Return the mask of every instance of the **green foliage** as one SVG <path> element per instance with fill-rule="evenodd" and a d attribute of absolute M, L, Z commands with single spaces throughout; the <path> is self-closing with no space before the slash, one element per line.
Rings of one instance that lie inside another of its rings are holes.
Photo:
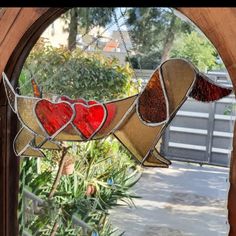
<path fill-rule="evenodd" d="M 66 25 L 65 30 L 65 31 L 69 31 L 69 27 L 71 11 L 74 11 L 76 15 L 77 22 L 77 26 L 80 32 L 81 33 L 88 32 L 92 28 L 96 26 L 105 26 L 112 21 L 112 13 L 114 9 L 115 8 L 99 7 L 83 7 L 81 8 L 74 8 L 69 10 L 64 14 L 61 17 L 64 21 Z"/>
<path fill-rule="evenodd" d="M 159 51 L 155 51 L 143 55 L 139 54 L 135 55 L 130 58 L 133 68 L 142 69 L 156 69 L 156 67 L 160 65 L 161 61 L 161 53 Z"/>
<path fill-rule="evenodd" d="M 63 47 L 59 48 L 54 48 L 47 45 L 42 41 L 36 45 L 27 59 L 22 72 L 20 79 L 21 93 L 27 95 L 32 95 L 32 90 L 30 82 L 30 78 L 35 77 L 37 81 L 43 88 L 43 95 L 50 98 L 51 94 L 58 95 L 67 95 L 73 98 L 93 99 L 103 101 L 125 97 L 137 93 L 136 86 L 132 80 L 133 72 L 128 63 L 126 66 L 121 66 L 115 58 L 106 58 L 100 54 L 82 52 L 78 48 L 72 52 Z"/>
<path fill-rule="evenodd" d="M 133 67 L 135 68 L 139 68 L 139 65 L 136 63 L 138 58 L 140 58 L 140 64 L 143 69 L 152 69 L 156 67 L 161 61 L 162 55 L 167 46 L 170 50 L 175 38 L 184 32 L 190 32 L 194 28 L 189 24 L 176 17 L 172 9 L 152 7 L 153 8 L 132 8 L 128 10 L 127 18 L 128 17 L 127 23 L 130 29 L 130 33 L 135 50 L 137 55 L 132 57 Z"/>
<path fill-rule="evenodd" d="M 68 41 L 68 48 L 71 52 L 72 51 L 76 48 L 76 41 L 78 32 L 79 32 L 83 35 L 88 33 L 93 27 L 98 26 L 103 27 L 107 25 L 112 19 L 112 16 L 113 8 L 101 8 L 95 7 L 89 8 L 91 7 L 87 7 L 85 8 L 73 8 L 69 10 L 64 14 L 61 17 L 65 24 L 64 25 L 64 31 L 68 31 L 69 32 Z"/>
<path fill-rule="evenodd" d="M 184 58 L 191 61 L 193 64 L 197 66 L 197 68 L 203 71 L 210 70 L 214 68 L 217 64 L 216 63 L 216 57 L 217 53 L 215 49 L 210 43 L 204 36 L 197 32 L 193 31 L 193 32 L 187 34 L 183 34 L 177 41 L 176 39 L 175 45 L 171 52 L 171 57 L 175 57 Z"/>
<path fill-rule="evenodd" d="M 87 8 L 77 8 L 78 10 L 78 23 L 80 27 L 80 29 L 86 29 L 86 32 L 95 26 L 106 26 L 112 19 L 112 13 L 114 9 L 114 8 L 95 7 L 89 7 Z"/>
<path fill-rule="evenodd" d="M 134 68 L 151 69 L 155 69 L 160 64 L 162 60 L 171 57 L 175 57 L 184 58 L 191 61 L 201 70 L 223 69 L 223 63 L 217 63 L 218 54 L 215 49 L 207 39 L 196 30 L 198 30 L 188 23 L 175 16 L 174 12 L 170 9 L 166 8 L 158 8 L 131 8 L 128 12 L 128 24 L 130 27 L 130 34 L 137 54 L 131 58 L 132 64 Z M 166 56 L 167 58 L 162 58 Z M 164 55 L 165 51 L 166 55 Z"/>
<path fill-rule="evenodd" d="M 37 163 L 35 159 L 31 160 L 30 170 L 25 181 L 29 189 L 36 195 L 45 201 L 43 208 L 41 210 L 41 214 L 35 216 L 33 220 L 26 226 L 33 232 L 37 232 L 36 235 L 47 234 L 51 229 L 57 216 L 61 226 L 58 230 L 59 235 L 77 235 L 81 232 L 81 228 L 77 228 L 71 226 L 71 215 L 76 214 L 78 218 L 82 220 L 88 224 L 101 235 L 109 235 L 101 232 L 109 230 L 112 231 L 114 230 L 108 222 L 107 216 L 108 210 L 118 205 L 117 199 L 131 206 L 133 205 L 132 199 L 136 197 L 130 189 L 139 179 L 141 176 L 134 162 L 130 160 L 126 151 L 119 145 L 118 141 L 108 138 L 102 142 L 97 141 L 93 141 L 79 145 L 75 145 L 69 154 L 74 156 L 75 164 L 75 172 L 71 175 L 66 175 L 62 176 L 61 180 L 56 193 L 52 199 L 47 198 L 57 171 L 57 164 L 60 154 L 56 151 L 48 151 L 45 159 L 41 160 L 43 167 L 40 174 L 36 175 Z M 86 190 L 91 183 L 96 189 L 96 194 L 87 197 Z"/>

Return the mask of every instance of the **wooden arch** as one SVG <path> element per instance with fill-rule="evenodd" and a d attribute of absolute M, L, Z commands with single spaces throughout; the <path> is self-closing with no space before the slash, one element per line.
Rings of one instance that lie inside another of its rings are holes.
<path fill-rule="evenodd" d="M 8 76 L 16 84 L 18 78 L 25 59 L 41 34 L 52 21 L 67 10 L 66 8 L 9 8 L 0 11 L 0 73 L 5 71 Z M 14 236 L 18 235 L 17 209 L 17 203 L 19 172 L 19 163 L 12 150 L 12 144 L 16 131 L 17 118 L 8 107 L 2 82 L 0 82 L 0 176 L 0 235 L 5 236 Z M 179 11 L 195 23 L 215 46 L 221 56 L 226 67 L 230 75 L 235 91 L 236 87 L 236 8 L 178 8 Z M 228 196 L 228 216 L 230 227 L 229 236 L 236 236 L 236 141 L 236 129 L 234 129 L 233 149 L 232 153 L 230 173 L 230 188 Z"/>

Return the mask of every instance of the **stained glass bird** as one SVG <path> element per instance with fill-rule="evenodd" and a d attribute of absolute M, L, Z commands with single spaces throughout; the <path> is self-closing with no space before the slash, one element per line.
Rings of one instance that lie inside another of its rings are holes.
<path fill-rule="evenodd" d="M 145 87 L 139 94 L 123 99 L 102 103 L 93 100 L 89 101 L 82 99 L 72 99 L 66 96 L 61 96 L 53 101 L 43 98 L 22 96 L 16 93 L 10 83 L 5 74 L 3 72 L 3 80 L 10 107 L 17 115 L 22 125 L 14 141 L 14 149 L 17 156 L 33 156 L 42 157 L 44 155 L 41 149 L 60 149 L 58 141 L 86 141 L 98 139 L 111 135 L 118 139 L 143 166 L 158 167 L 169 167 L 170 161 L 161 155 L 156 148 L 156 146 L 166 128 L 187 98 L 191 97 L 201 102 L 212 102 L 229 95 L 232 91 L 231 89 L 218 85 L 197 69 L 194 65 L 187 61 L 182 59 L 171 59 L 164 62 L 154 71 Z M 40 96 L 40 92 L 35 85 L 35 94 Z"/>

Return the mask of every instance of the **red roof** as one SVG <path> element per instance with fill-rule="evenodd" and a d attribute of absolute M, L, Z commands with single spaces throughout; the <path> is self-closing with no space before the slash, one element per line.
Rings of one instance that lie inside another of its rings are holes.
<path fill-rule="evenodd" d="M 104 48 L 103 51 L 108 51 L 106 52 L 114 51 L 114 49 L 118 48 L 119 44 L 119 43 L 113 40 L 112 40 L 108 42 L 107 43 Z"/>

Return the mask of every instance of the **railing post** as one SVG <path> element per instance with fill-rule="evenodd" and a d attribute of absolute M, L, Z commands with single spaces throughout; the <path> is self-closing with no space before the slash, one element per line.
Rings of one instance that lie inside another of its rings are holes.
<path fill-rule="evenodd" d="M 211 161 L 212 142 L 213 142 L 214 123 L 215 121 L 214 117 L 215 115 L 216 103 L 214 102 L 210 104 L 209 105 L 209 112 L 208 125 L 206 141 L 206 145 L 205 160 L 209 165 Z"/>

